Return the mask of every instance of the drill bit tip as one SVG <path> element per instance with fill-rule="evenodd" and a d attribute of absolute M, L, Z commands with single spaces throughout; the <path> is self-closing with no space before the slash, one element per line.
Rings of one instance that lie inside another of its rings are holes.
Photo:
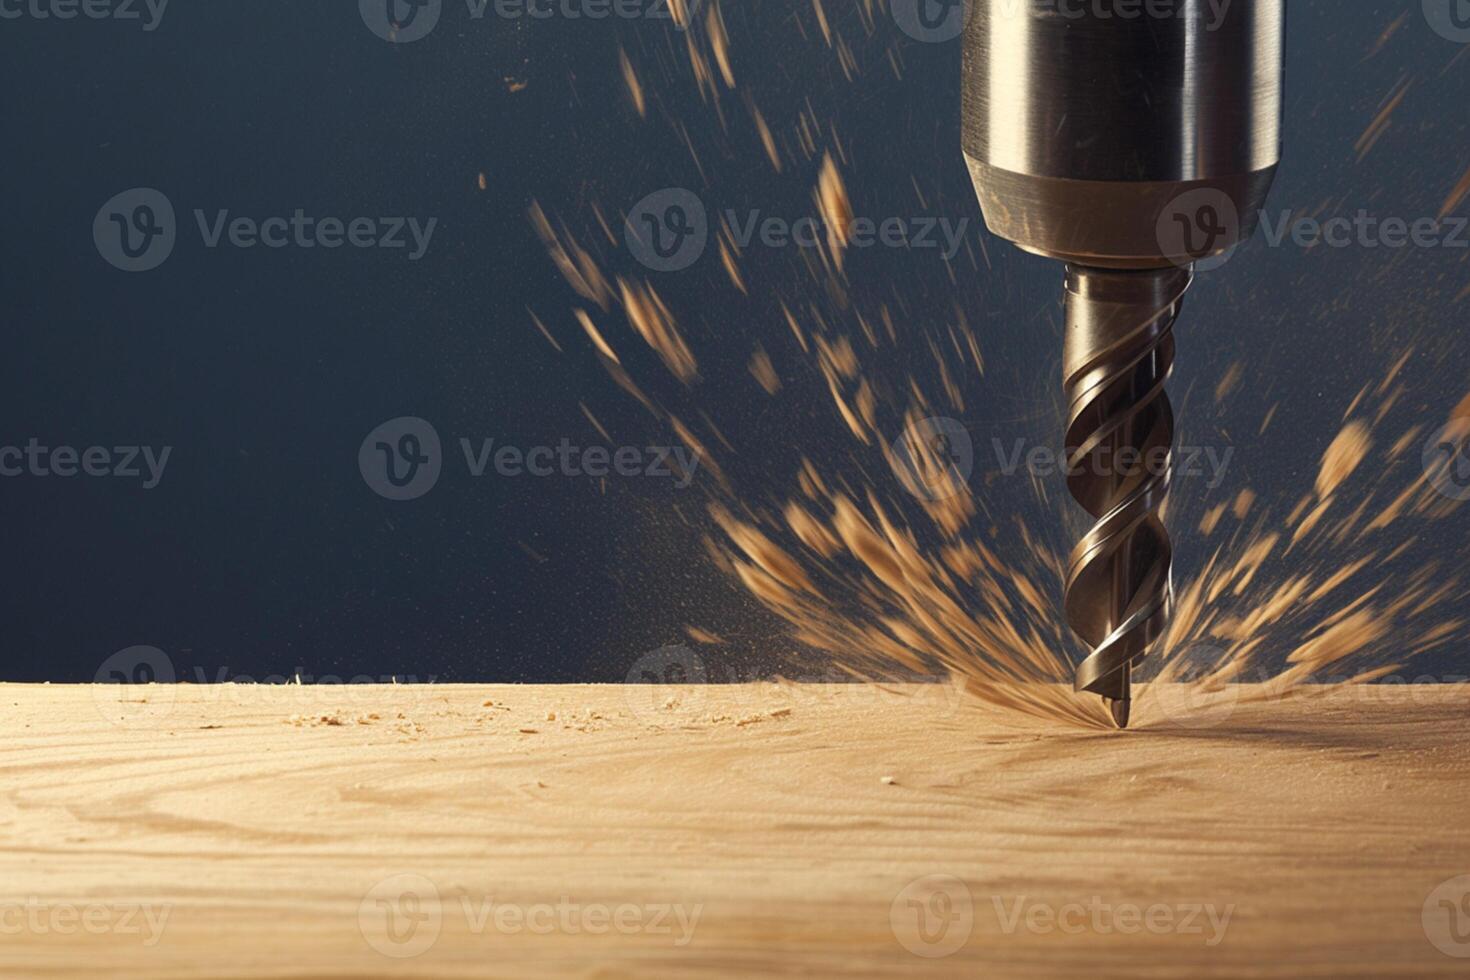
<path fill-rule="evenodd" d="M 1104 702 L 1107 706 L 1114 721 L 1119 730 L 1126 730 L 1129 725 L 1131 710 L 1131 699 L 1119 699 L 1103 698 Z"/>

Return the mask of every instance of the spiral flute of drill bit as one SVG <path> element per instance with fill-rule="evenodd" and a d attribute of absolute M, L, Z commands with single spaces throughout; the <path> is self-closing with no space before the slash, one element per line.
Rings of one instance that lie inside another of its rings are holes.
<path fill-rule="evenodd" d="M 1172 604 L 1171 545 L 1160 515 L 1171 477 L 1174 418 L 1165 387 L 1172 370 L 1174 354 L 1173 326 L 1192 277 L 1187 269 L 1112 271 L 1070 265 L 1067 270 L 1067 322 L 1064 359 L 1069 421 L 1066 437 L 1068 489 L 1095 521 L 1071 554 L 1066 583 L 1066 612 L 1070 626 L 1092 651 L 1076 669 L 1075 690 L 1102 695 L 1119 727 L 1128 725 L 1132 669 L 1166 627 Z"/>

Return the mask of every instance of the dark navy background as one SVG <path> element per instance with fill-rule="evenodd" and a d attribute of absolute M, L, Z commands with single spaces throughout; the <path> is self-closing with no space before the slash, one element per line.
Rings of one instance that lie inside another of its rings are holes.
<path fill-rule="evenodd" d="M 848 82 L 804 2 L 761 0 L 723 3 L 739 88 L 720 97 L 727 128 L 691 81 L 683 39 L 666 21 L 470 20 L 455 0 L 430 38 L 394 46 L 368 32 L 353 3 L 173 1 L 154 33 L 133 22 L 0 20 L 0 117 L 6 137 L 0 176 L 0 445 L 171 445 L 174 452 L 158 489 L 113 479 L 0 479 L 0 679 L 86 681 L 112 652 L 141 643 L 240 675 L 295 671 L 519 681 L 620 680 L 637 654 L 680 640 L 686 622 L 727 634 L 755 672 L 775 626 L 719 579 L 702 557 L 699 496 L 658 481 L 468 477 L 456 444 L 460 436 L 521 445 L 601 442 L 578 408 L 584 402 L 623 444 L 668 443 L 671 434 L 613 385 L 569 314 L 578 305 L 526 219 L 532 200 L 590 240 L 596 203 L 615 227 L 637 199 L 664 186 L 692 187 L 713 205 L 809 215 L 820 155 L 771 173 L 741 100 L 747 92 L 781 135 L 810 107 L 842 137 L 847 185 L 860 215 L 914 214 L 916 185 L 933 212 L 981 223 L 958 148 L 958 45 L 915 43 L 881 14 L 869 33 L 855 3 L 824 5 L 862 67 Z M 1470 385 L 1466 254 L 1447 250 L 1388 261 L 1365 250 L 1268 250 L 1254 243 L 1197 288 L 1180 329 L 1178 391 L 1210 391 L 1231 360 L 1248 362 L 1233 480 L 1293 500 L 1307 486 L 1353 392 L 1380 376 L 1408 335 L 1421 335 L 1408 411 L 1440 423 Z M 1286 158 L 1272 208 L 1370 207 L 1382 214 L 1433 216 L 1470 163 L 1470 48 L 1435 35 L 1412 3 L 1292 0 Z M 661 384 L 653 356 L 624 343 L 630 370 L 690 418 L 704 410 L 744 450 L 728 466 L 749 493 L 781 491 L 800 453 L 849 452 L 817 375 L 792 357 L 778 304 L 813 291 L 793 254 L 755 251 L 742 262 L 751 296 L 735 292 L 711 255 L 687 273 L 652 276 L 623 255 L 614 274 L 651 276 L 690 336 L 705 380 L 692 396 Z M 1057 408 L 1059 270 L 985 235 L 948 268 L 937 254 L 874 249 L 850 259 L 855 305 L 887 301 L 913 323 L 946 323 L 962 308 L 986 345 L 987 379 L 966 385 L 977 442 Z M 191 212 L 243 215 L 411 215 L 440 219 L 428 255 L 410 263 L 403 251 L 203 248 Z M 406 504 L 384 500 L 366 487 L 355 462 L 362 438 L 382 421 L 410 414 L 431 420 L 446 443 L 446 472 L 430 495 Z M 162 268 L 132 276 L 107 266 L 92 243 L 92 218 L 110 196 L 138 185 L 161 189 L 179 210 L 180 242 Z M 776 355 L 788 386 L 780 399 L 755 398 L 744 366 L 757 339 Z M 1403 83 L 1410 89 L 1380 141 L 1361 161 L 1354 142 Z M 1424 536 L 1424 547 L 1452 562 L 1465 550 L 1464 515 Z M 620 46 L 649 90 L 649 117 L 639 120 L 621 85 Z M 995 507 L 1028 507 L 1025 481 L 997 482 Z M 1268 439 L 1251 440 L 1264 405 L 1284 403 Z M 1423 666 L 1448 673 L 1470 661 L 1458 648 Z M 1183 577 L 1206 556 L 1186 539 L 1178 556 Z M 533 327 L 529 310 L 543 318 L 566 350 L 558 354 Z M 913 368 L 935 377 L 924 350 L 913 351 Z M 1405 19 L 1377 52 L 1374 43 L 1402 13 Z"/>

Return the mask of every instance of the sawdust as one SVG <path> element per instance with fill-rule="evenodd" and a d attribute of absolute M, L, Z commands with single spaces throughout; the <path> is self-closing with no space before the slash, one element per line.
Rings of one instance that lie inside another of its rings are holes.
<path fill-rule="evenodd" d="M 764 348 L 758 346 L 749 363 L 749 371 L 767 395 L 773 395 L 781 390 L 781 382 L 770 357 Z"/>
<path fill-rule="evenodd" d="M 828 256 L 839 271 L 842 267 L 844 251 L 851 239 L 854 216 L 846 187 L 834 160 L 829 153 L 823 160 L 815 197 L 827 234 Z"/>
<path fill-rule="evenodd" d="M 619 278 L 617 282 L 622 302 L 630 323 L 650 347 L 657 352 L 671 372 L 682 382 L 689 383 L 697 377 L 697 363 L 689 347 L 675 326 L 671 312 L 654 290 L 646 284 L 631 284 Z"/>
<path fill-rule="evenodd" d="M 571 311 L 613 380 L 699 455 L 710 529 L 704 550 L 740 590 L 781 621 L 805 653 L 859 679 L 946 678 L 972 696 L 1018 712 L 1089 727 L 1111 727 L 1098 702 L 1069 690 L 1074 664 L 1083 654 L 1060 614 L 1064 562 L 1081 518 L 1057 479 L 1032 478 L 1025 508 L 991 495 L 970 469 L 955 465 L 952 443 L 933 420 L 965 417 L 965 392 L 985 382 L 981 340 L 960 308 L 948 323 L 914 324 L 901 299 L 856 299 L 847 277 L 855 214 L 843 169 L 851 166 L 839 134 L 809 110 L 779 135 L 747 95 L 745 119 L 773 167 L 814 169 L 812 202 L 827 239 L 798 262 L 810 293 L 834 300 L 781 298 L 780 317 L 797 348 L 783 352 L 780 377 L 765 336 L 745 367 L 766 397 L 790 399 L 796 379 L 812 376 L 850 447 L 799 460 L 785 493 L 741 491 L 719 464 L 712 444 L 735 451 L 704 412 L 678 417 L 643 389 L 584 307 Z M 1197 527 L 1206 556 L 1176 570 L 1176 611 L 1139 680 L 1184 680 L 1207 691 L 1250 678 L 1260 696 L 1291 697 L 1320 684 L 1361 685 L 1429 650 L 1464 640 L 1464 590 L 1453 570 L 1415 558 L 1424 523 L 1449 516 L 1458 504 L 1437 493 L 1417 460 L 1426 422 L 1393 430 L 1391 420 L 1409 390 L 1401 377 L 1415 350 L 1399 342 L 1391 366 L 1346 403 L 1341 428 L 1320 452 L 1309 484 L 1285 499 L 1263 498 L 1260 487 L 1221 487 L 1220 496 L 1175 490 L 1165 517 L 1177 538 Z M 601 268 L 625 257 L 599 253 L 533 205 L 530 218 L 555 264 L 577 295 L 607 311 L 615 300 L 674 381 L 690 389 L 699 376 L 697 351 L 666 304 L 648 286 L 610 275 Z M 723 122 L 740 119 L 722 106 L 736 79 L 729 37 L 718 0 L 703 8 L 704 30 L 687 32 L 682 45 L 699 95 Z M 1233 360 L 1206 390 L 1207 410 L 1224 413 L 1247 386 L 1248 364 Z M 721 266 L 741 296 L 751 294 L 730 229 L 718 229 Z M 857 69 L 847 44 L 814 2 L 816 30 L 850 74 Z M 1021 433 L 1050 445 L 1060 425 L 1042 420 L 1042 426 Z M 1264 438 L 1281 405 L 1246 424 Z M 1469 397 L 1450 421 L 1470 435 Z M 1365 135 L 1362 153 L 1380 136 L 1392 108 Z M 696 642 L 724 642 L 696 625 L 687 631 Z M 617 244 L 594 206 L 605 241 Z M 676 2 L 675 19 L 695 12 Z"/>
<path fill-rule="evenodd" d="M 881 360 L 886 334 L 868 329 L 851 335 L 803 329 L 788 309 L 787 322 L 814 364 L 858 452 L 876 452 L 886 466 L 829 476 L 813 459 L 802 459 L 794 479 L 798 493 L 764 508 L 738 497 L 704 441 L 674 415 L 663 417 L 711 471 L 709 516 L 720 532 L 710 553 L 748 595 L 788 624 L 792 638 L 858 679 L 948 676 L 970 695 L 1008 709 L 1089 727 L 1110 726 L 1097 700 L 1073 694 L 1067 685 L 1080 652 L 1058 613 L 1063 556 L 1023 520 L 997 518 L 928 424 L 937 407 L 915 375 L 885 390 L 906 394 L 909 403 L 885 406 L 864 364 L 863 350 Z M 1208 691 L 1250 675 L 1270 697 L 1285 697 L 1324 680 L 1357 685 L 1464 634 L 1465 621 L 1441 613 L 1464 594 L 1456 578 L 1430 563 L 1401 573 L 1389 595 L 1383 569 L 1409 549 L 1414 531 L 1373 541 L 1403 517 L 1442 518 L 1454 508 L 1409 466 L 1418 431 L 1395 433 L 1381 452 L 1373 433 L 1403 391 L 1397 376 L 1408 354 L 1391 366 L 1381 383 L 1365 385 L 1344 414 L 1350 416 L 1323 452 L 1310 490 L 1281 518 L 1248 487 L 1204 508 L 1194 522 L 1204 537 L 1226 536 L 1177 594 L 1175 617 L 1140 680 L 1187 680 Z M 670 316 L 646 314 L 650 301 L 618 282 L 636 328 L 678 380 L 689 384 L 697 359 Z M 818 197 L 839 255 L 847 205 L 840 178 L 829 156 Z M 951 328 L 951 348 L 978 372 L 984 369 L 977 338 L 962 324 Z M 613 350 L 581 309 L 574 312 L 593 344 L 614 364 Z M 942 402 L 955 412 L 963 403 L 956 376 L 945 371 Z M 902 424 L 896 438 L 884 438 L 879 415 L 896 408 Z M 1040 505 L 1066 508 L 1039 479 L 1032 482 Z M 1215 393 L 1223 400 L 1240 386 L 1227 375 Z M 759 378 L 768 371 L 762 349 L 749 368 Z M 577 269 L 580 282 L 603 281 L 604 276 Z M 1470 428 L 1470 407 L 1460 421 Z"/>

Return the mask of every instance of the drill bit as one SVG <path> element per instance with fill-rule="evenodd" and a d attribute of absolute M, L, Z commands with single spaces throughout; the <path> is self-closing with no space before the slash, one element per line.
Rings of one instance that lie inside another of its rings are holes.
<path fill-rule="evenodd" d="M 1075 690 L 1102 695 L 1118 728 L 1126 728 L 1130 717 L 1132 668 L 1164 630 L 1172 607 L 1171 544 L 1159 514 L 1170 484 L 1174 419 L 1166 389 L 1174 358 L 1173 326 L 1192 275 L 1186 268 L 1116 272 L 1069 264 L 1066 277 L 1067 319 L 1064 347 L 1065 384 L 1069 410 L 1066 449 L 1068 490 L 1096 521 L 1072 552 L 1066 579 L 1065 613 L 1072 629 L 1093 651 L 1076 670 Z"/>
<path fill-rule="evenodd" d="M 1186 0 L 1167 18 L 1144 12 L 1126 19 L 1099 7 L 1059 11 L 1052 5 L 973 0 L 965 32 L 961 95 L 964 155 L 989 229 L 1025 251 L 1066 263 L 1065 385 L 1069 409 L 1066 441 L 1068 490 L 1094 522 L 1073 551 L 1065 579 L 1065 618 L 1089 651 L 1075 671 L 1075 690 L 1100 695 L 1120 728 L 1130 722 L 1133 669 L 1166 630 L 1171 612 L 1171 543 L 1159 515 L 1169 488 L 1174 419 L 1164 387 L 1174 363 L 1173 327 L 1196 263 L 1225 253 L 1253 234 L 1280 161 L 1284 66 L 1285 0 L 1251 0 L 1206 12 L 1205 3 Z"/>

